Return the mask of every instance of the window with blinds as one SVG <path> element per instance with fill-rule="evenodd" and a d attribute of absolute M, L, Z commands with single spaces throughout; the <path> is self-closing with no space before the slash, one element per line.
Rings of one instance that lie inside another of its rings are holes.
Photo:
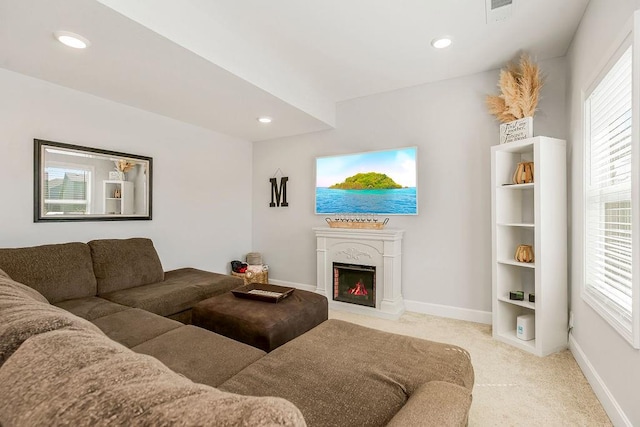
<path fill-rule="evenodd" d="M 585 237 L 585 299 L 628 339 L 632 338 L 633 311 L 632 248 L 632 174 L 639 172 L 632 169 L 632 47 L 628 45 L 589 95 L 585 102 Z"/>
<path fill-rule="evenodd" d="M 57 167 L 47 167 L 45 170 L 45 175 L 43 192 L 44 196 L 44 215 L 71 214 L 84 214 L 89 213 L 90 199 L 89 201 L 91 173 L 90 169 Z"/>

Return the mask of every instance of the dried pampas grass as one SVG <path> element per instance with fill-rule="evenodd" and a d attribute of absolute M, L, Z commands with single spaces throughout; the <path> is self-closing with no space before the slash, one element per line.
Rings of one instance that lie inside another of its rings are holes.
<path fill-rule="evenodd" d="M 533 63 L 527 54 L 522 54 L 520 58 L 519 64 L 508 64 L 506 69 L 501 70 L 498 86 L 501 90 L 501 95 L 488 95 L 486 98 L 486 104 L 490 113 L 494 115 L 498 120 L 504 123 L 534 115 L 539 101 L 540 91 L 543 85 L 543 78 L 537 64 Z"/>
<path fill-rule="evenodd" d="M 128 172 L 135 167 L 136 163 L 136 162 L 128 160 L 122 159 L 114 161 L 115 166 L 117 171 L 122 172 Z"/>
<path fill-rule="evenodd" d="M 508 108 L 506 106 L 504 97 L 501 95 L 499 96 L 487 96 L 486 103 L 490 113 L 494 115 L 502 122 L 509 122 L 517 119 L 514 115 L 508 112 Z"/>

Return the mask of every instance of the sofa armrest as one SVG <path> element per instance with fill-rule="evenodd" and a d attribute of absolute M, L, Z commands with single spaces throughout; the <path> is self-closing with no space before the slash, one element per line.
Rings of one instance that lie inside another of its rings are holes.
<path fill-rule="evenodd" d="M 440 381 L 431 381 L 420 386 L 410 397 L 406 403 L 389 422 L 388 427 L 427 426 L 466 426 L 468 422 L 468 416 L 472 398 L 470 389 L 452 383 Z"/>

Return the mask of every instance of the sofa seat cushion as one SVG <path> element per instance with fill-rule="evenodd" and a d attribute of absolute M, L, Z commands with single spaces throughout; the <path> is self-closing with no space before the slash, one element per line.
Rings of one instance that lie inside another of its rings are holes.
<path fill-rule="evenodd" d="M 474 378 L 473 370 L 468 353 L 459 347 L 379 331 L 337 320 L 328 320 L 310 331 L 271 352 L 220 386 L 222 390 L 248 395 L 282 397 L 294 403 L 301 410 L 309 426 L 382 426 L 387 424 L 403 407 L 410 397 L 424 385 L 433 381 L 441 381 L 453 384 L 466 390 L 464 399 L 459 399 L 452 393 L 453 405 L 464 413 L 468 413 Z M 426 399 L 421 405 L 428 406 L 433 404 Z"/>
<path fill-rule="evenodd" d="M 53 304 L 80 317 L 90 321 L 104 316 L 129 309 L 131 307 L 124 306 L 95 296 L 93 297 L 79 298 L 60 302 Z"/>
<path fill-rule="evenodd" d="M 174 372 L 152 357 L 135 353 L 103 336 L 86 332 L 55 331 L 28 339 L 0 370 L 0 424 L 6 426 L 165 426 L 184 425 L 265 426 L 305 426 L 304 419 L 294 405 L 282 399 L 248 397 L 230 394 L 202 384 L 197 384 Z"/>
<path fill-rule="evenodd" d="M 209 272 L 191 268 L 185 268 L 166 272 L 164 281 L 156 283 L 99 295 L 101 297 L 116 303 L 145 310 L 163 316 L 169 316 L 191 308 L 201 300 L 223 293 L 243 285 L 242 279 L 227 275 Z"/>
<path fill-rule="evenodd" d="M 97 280 L 98 294 L 102 294 L 138 286 L 163 281 L 164 273 L 160 260 L 151 240 L 144 238 L 132 238 L 130 239 L 101 239 L 88 242 L 93 262 L 93 269 Z"/>
<path fill-rule="evenodd" d="M 20 248 L 6 248 L 0 249 L 0 268 L 6 272 L 12 279 L 35 289 L 52 303 L 75 298 L 80 298 L 97 295 L 97 288 L 89 246 L 83 243 L 67 243 Z"/>
<path fill-rule="evenodd" d="M 265 352 L 250 346 L 194 326 L 183 326 L 172 330 L 132 348 L 136 352 L 150 355 L 156 358 L 173 370 L 196 382 L 216 387 L 233 376 L 252 363 L 264 356 Z"/>
<path fill-rule="evenodd" d="M 130 308 L 128 309 L 95 319 L 93 323 L 105 333 L 108 337 L 121 344 L 129 348 L 136 346 L 144 342 L 184 325 L 181 323 L 143 310 Z"/>
<path fill-rule="evenodd" d="M 0 277 L 0 366 L 30 337 L 50 331 L 61 329 L 87 330 L 100 334 L 100 330 L 92 324 L 48 303 L 45 298 L 40 295 L 33 289 L 9 279 Z"/>
<path fill-rule="evenodd" d="M 166 317 L 180 322 L 184 324 L 192 324 L 192 311 L 193 310 L 189 309 L 170 315 L 166 316 Z"/>

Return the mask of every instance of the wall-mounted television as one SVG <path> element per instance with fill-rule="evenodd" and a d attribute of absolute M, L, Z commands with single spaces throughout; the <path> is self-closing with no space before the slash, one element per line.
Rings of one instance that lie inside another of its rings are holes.
<path fill-rule="evenodd" d="M 357 213 L 395 215 L 418 215 L 417 196 L 417 169 L 416 165 L 417 147 L 402 148 L 316 158 L 315 214 Z"/>

